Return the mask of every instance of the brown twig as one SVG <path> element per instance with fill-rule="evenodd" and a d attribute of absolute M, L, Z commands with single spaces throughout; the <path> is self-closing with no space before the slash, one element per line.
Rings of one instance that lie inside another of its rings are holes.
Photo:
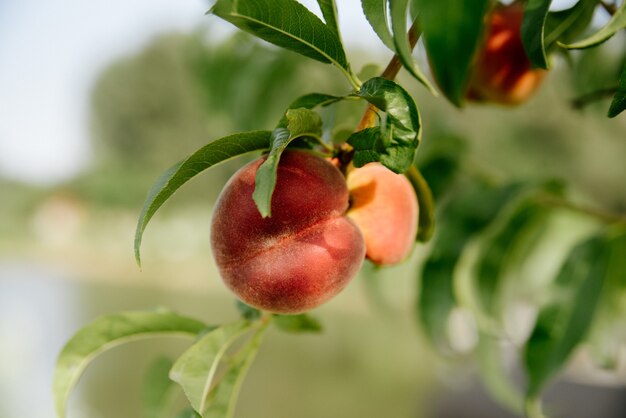
<path fill-rule="evenodd" d="M 374 126 L 376 123 L 378 115 L 378 109 L 374 105 L 369 104 L 360 121 L 355 130 L 355 132 Z M 394 80 L 402 66 L 399 56 L 396 53 L 391 59 L 385 69 L 381 74 L 381 77 L 390 80 Z M 340 167 L 344 172 L 354 156 L 354 150 L 348 143 L 343 143 L 339 151 L 337 157 L 339 161 Z M 418 23 L 416 19 L 410 28 L 407 35 L 408 37 L 410 49 L 413 50 L 421 33 Z"/>
<path fill-rule="evenodd" d="M 583 108 L 587 105 L 595 101 L 610 97 L 614 95 L 617 91 L 617 86 L 614 87 L 604 88 L 584 94 L 571 100 L 571 106 L 575 109 L 579 110 Z"/>

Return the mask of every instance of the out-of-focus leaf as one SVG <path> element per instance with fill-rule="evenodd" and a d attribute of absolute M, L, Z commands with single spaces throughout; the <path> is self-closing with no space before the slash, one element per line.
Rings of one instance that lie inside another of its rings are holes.
<path fill-rule="evenodd" d="M 315 138 L 321 142 L 322 126 L 322 121 L 320 116 L 316 112 L 303 108 L 291 109 L 286 112 L 287 121 L 287 128 L 278 128 L 274 130 L 271 136 L 271 149 L 265 161 L 261 164 L 257 170 L 255 180 L 255 188 L 253 194 L 253 199 L 260 213 L 264 218 L 271 216 L 271 199 L 275 188 L 277 177 L 277 173 L 280 157 L 291 141 L 305 136 Z"/>
<path fill-rule="evenodd" d="M 340 36 L 338 23 L 337 8 L 334 0 L 317 0 L 319 6 L 327 26 L 335 33 L 338 39 L 340 39 Z"/>
<path fill-rule="evenodd" d="M 547 57 L 545 39 L 545 27 L 550 5 L 553 0 L 528 0 L 525 9 L 521 30 L 521 37 L 524 48 L 534 68 L 548 69 L 549 65 Z"/>
<path fill-rule="evenodd" d="M 335 96 L 319 93 L 311 93 L 299 97 L 289 105 L 285 113 L 277 125 L 277 128 L 286 128 L 289 121 L 286 114 L 288 110 L 301 108 L 310 109 L 320 106 L 326 106 L 341 100 L 343 99 L 343 97 Z"/>
<path fill-rule="evenodd" d="M 435 207 L 433 195 L 428 184 L 419 171 L 415 166 L 411 166 L 405 174 L 415 190 L 419 206 L 419 211 L 418 228 L 416 240 L 422 242 L 428 242 L 434 233 L 435 225 Z"/>
<path fill-rule="evenodd" d="M 494 399 L 507 408 L 521 415 L 523 410 L 523 395 L 519 389 L 514 386 L 511 379 L 507 374 L 503 362 L 503 358 L 502 348 L 498 339 L 490 335 L 484 333 L 480 333 L 478 347 L 478 358 L 480 369 L 480 375 L 485 386 Z"/>
<path fill-rule="evenodd" d="M 234 157 L 254 151 L 269 149 L 271 131 L 253 131 L 228 136 L 214 141 L 204 146 L 184 160 L 170 168 L 159 177 L 148 193 L 138 220 L 134 242 L 135 257 L 138 264 L 141 265 L 140 250 L 143 234 L 148 223 L 156 212 L 181 186 L 201 172 L 219 163 L 229 160 Z"/>
<path fill-rule="evenodd" d="M 522 185 L 516 184 L 498 188 L 491 187 L 483 183 L 463 184 L 463 188 L 441 212 L 432 251 L 422 270 L 420 280 L 420 292 L 416 307 L 417 316 L 425 332 L 435 346 L 443 349 L 448 346 L 446 332 L 449 316 L 456 303 L 453 287 L 453 280 L 455 267 L 466 245 L 471 238 L 482 231 L 496 216 L 503 207 L 523 189 Z"/>
<path fill-rule="evenodd" d="M 341 42 L 335 31 L 328 26 L 301 4 L 294 0 L 218 0 L 212 8 L 210 12 L 231 23 L 239 28 L 275 45 L 291 50 L 313 59 L 326 63 L 332 63 L 344 73 L 350 81 L 354 80 Z"/>
<path fill-rule="evenodd" d="M 53 384 L 53 392 L 57 416 L 61 418 L 65 416 L 66 404 L 72 389 L 87 366 L 96 356 L 105 351 L 121 344 L 134 340 L 165 335 L 193 337 L 207 326 L 199 321 L 167 311 L 138 311 L 107 315 L 97 319 L 80 330 L 69 340 L 59 355 L 56 366 Z"/>
<path fill-rule="evenodd" d="M 209 396 L 207 411 L 204 413 L 203 418 L 232 418 L 234 413 L 239 392 L 246 375 L 258 351 L 265 330 L 266 325 L 258 329 L 253 336 L 235 356 L 231 362 L 227 371 L 218 384 L 211 392 Z"/>
<path fill-rule="evenodd" d="M 608 113 L 608 117 L 612 118 L 616 116 L 622 112 L 626 107 L 626 65 L 625 65 L 620 76 L 618 88 L 612 100 Z"/>
<path fill-rule="evenodd" d="M 362 8 L 366 18 L 375 32 L 383 43 L 392 51 L 395 52 L 395 48 L 394 41 L 391 35 L 388 24 L 388 0 L 361 0 Z"/>
<path fill-rule="evenodd" d="M 569 49 L 583 49 L 596 46 L 611 38 L 616 32 L 626 27 L 626 3 L 624 1 L 605 26 L 595 33 L 580 41 L 568 44 L 559 44 L 563 47 Z"/>
<path fill-rule="evenodd" d="M 427 51 L 433 75 L 445 96 L 454 104 L 458 106 L 462 105 L 470 75 L 470 66 L 476 49 L 481 38 L 484 25 L 484 17 L 490 4 L 489 0 L 415 0 L 420 13 L 419 21 L 423 30 L 424 43 Z"/>
<path fill-rule="evenodd" d="M 170 371 L 170 378 L 181 386 L 191 405 L 200 415 L 204 415 L 208 407 L 208 395 L 215 377 L 216 372 L 219 365 L 229 347 L 250 328 L 250 322 L 241 320 L 214 329 L 202 337 L 179 357 Z"/>
<path fill-rule="evenodd" d="M 193 410 L 193 408 L 186 408 L 177 415 L 176 418 L 203 418 Z"/>
<path fill-rule="evenodd" d="M 571 8 L 555 12 L 549 12 L 547 16 L 545 26 L 544 43 L 547 50 L 551 47 L 558 41 L 563 42 L 567 42 L 575 37 L 587 28 L 590 23 L 599 0 L 580 0 Z"/>
<path fill-rule="evenodd" d="M 273 323 L 281 330 L 292 333 L 320 333 L 322 330 L 322 325 L 317 319 L 305 314 L 301 314 L 297 315 L 274 315 Z"/>
<path fill-rule="evenodd" d="M 380 162 L 388 168 L 397 173 L 401 173 L 407 170 L 412 164 L 421 136 L 421 120 L 416 106 L 411 96 L 400 86 L 395 82 L 380 77 L 376 77 L 365 82 L 357 95 L 386 113 L 386 120 L 383 126 L 369 128 L 356 132 L 348 138 L 348 143 L 354 148 L 355 152 L 353 163 L 356 167 L 360 167 L 370 162 Z"/>
<path fill-rule="evenodd" d="M 250 306 L 239 300 L 236 301 L 236 306 L 242 317 L 247 320 L 252 321 L 259 319 L 261 316 L 261 311 L 251 306 Z"/>
<path fill-rule="evenodd" d="M 417 166 L 429 185 L 435 200 L 440 199 L 443 194 L 451 187 L 457 177 L 461 162 L 467 151 L 467 142 L 455 136 L 441 135 L 440 136 L 432 137 L 430 141 L 426 141 L 423 146 L 420 146 L 420 151 L 417 155 Z"/>
<path fill-rule="evenodd" d="M 144 418 L 164 418 L 172 399 L 172 392 L 176 387 L 173 381 L 168 378 L 169 371 L 173 364 L 172 360 L 166 357 L 160 357 L 151 364 L 144 377 L 142 391 L 142 409 Z"/>
<path fill-rule="evenodd" d="M 610 258 L 606 278 L 606 284 L 603 289 L 597 311 L 588 338 L 591 353 L 597 364 L 602 368 L 613 369 L 619 365 L 619 358 L 620 350 L 626 341 L 626 230 L 616 231 L 609 244 Z"/>
<path fill-rule="evenodd" d="M 575 247 L 569 254 L 556 278 L 550 293 L 553 299 L 541 309 L 533 331 L 525 347 L 524 362 L 528 378 L 527 397 L 532 403 L 551 377 L 561 369 L 573 351 L 584 338 L 594 317 L 602 289 L 607 280 L 609 256 L 606 237 L 598 236 L 587 240 Z"/>
<path fill-rule="evenodd" d="M 407 23 L 408 0 L 394 0 L 389 2 L 391 18 L 391 24 L 393 35 L 393 40 L 397 55 L 404 68 L 418 81 L 424 85 L 433 95 L 437 95 L 437 92 L 420 69 L 415 63 L 412 57 L 412 51 L 407 34 L 406 21 Z"/>

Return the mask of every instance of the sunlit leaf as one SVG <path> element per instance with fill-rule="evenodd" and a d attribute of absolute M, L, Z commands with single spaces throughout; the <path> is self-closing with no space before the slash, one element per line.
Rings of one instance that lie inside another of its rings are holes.
<path fill-rule="evenodd" d="M 561 369 L 576 347 L 585 337 L 593 320 L 603 286 L 607 279 L 609 255 L 607 240 L 603 235 L 585 241 L 574 248 L 570 253 L 561 268 L 550 290 L 551 300 L 541 309 L 533 331 L 525 347 L 524 362 L 528 378 L 527 395 L 529 399 L 535 399 L 551 377 Z"/>
<path fill-rule="evenodd" d="M 437 95 L 437 92 L 420 69 L 415 63 L 412 56 L 412 49 L 407 34 L 407 26 L 406 28 L 408 5 L 408 0 L 394 0 L 389 2 L 391 18 L 391 24 L 393 35 L 393 40 L 397 55 L 404 68 L 417 80 L 425 86 L 432 94 Z"/>
<path fill-rule="evenodd" d="M 568 44 L 561 44 L 562 47 L 569 49 L 583 49 L 596 46 L 608 40 L 621 29 L 626 28 L 626 2 L 622 2 L 621 6 L 617 10 L 615 14 L 611 18 L 607 24 L 598 31 L 582 40 Z"/>
<path fill-rule="evenodd" d="M 340 35 L 339 31 L 337 7 L 336 8 L 335 0 L 317 0 L 319 6 L 326 23 L 326 24 L 337 36 L 340 40 Z"/>
<path fill-rule="evenodd" d="M 405 174 L 408 179 L 415 190 L 419 206 L 419 211 L 418 228 L 416 240 L 422 242 L 428 242 L 434 233 L 435 225 L 435 207 L 433 195 L 428 184 L 419 171 L 415 166 L 411 166 Z"/>
<path fill-rule="evenodd" d="M 156 212 L 181 186 L 201 172 L 219 163 L 229 160 L 234 157 L 254 151 L 269 149 L 271 131 L 253 131 L 228 136 L 214 141 L 204 146 L 184 160 L 170 168 L 159 177 L 148 193 L 139 217 L 135 234 L 134 247 L 136 262 L 141 265 L 140 250 L 143 234 L 148 223 Z"/>
<path fill-rule="evenodd" d="M 608 113 L 608 117 L 612 118 L 616 116 L 622 112 L 626 107 L 626 65 L 625 65 L 620 76 L 618 88 L 612 100 Z"/>
<path fill-rule="evenodd" d="M 545 29 L 546 21 L 552 0 L 529 0 L 526 5 L 521 30 L 521 37 L 524 48 L 534 68 L 548 69 L 549 65 L 546 51 L 545 34 Z"/>
<path fill-rule="evenodd" d="M 301 314 L 297 315 L 274 315 L 274 324 L 281 330 L 292 333 L 318 333 L 322 331 L 321 323 L 316 319 L 306 314 Z"/>
<path fill-rule="evenodd" d="M 453 103 L 458 106 L 462 105 L 470 75 L 470 66 L 480 39 L 484 25 L 484 17 L 490 4 L 489 0 L 416 0 L 416 8 L 420 11 L 419 19 L 423 32 L 424 42 L 428 55 L 432 73 L 444 95 Z"/>
<path fill-rule="evenodd" d="M 271 149 L 265 161 L 261 164 L 257 170 L 255 180 L 255 187 L 252 197 L 263 218 L 271 216 L 271 199 L 275 188 L 277 177 L 277 173 L 280 157 L 289 144 L 294 140 L 306 136 L 315 138 L 321 141 L 321 135 L 322 121 L 320 116 L 316 112 L 302 108 L 297 109 L 291 109 L 287 111 L 286 116 L 288 121 L 286 128 L 278 128 L 274 130 L 271 136 Z"/>
<path fill-rule="evenodd" d="M 208 410 L 204 413 L 203 418 L 232 418 L 234 413 L 237 399 L 240 390 L 248 370 L 257 354 L 266 327 L 261 327 L 236 355 L 230 363 L 230 366 L 215 389 L 211 392 L 208 403 Z"/>
<path fill-rule="evenodd" d="M 336 33 L 303 5 L 294 0 L 218 0 L 212 8 L 210 12 L 231 23 L 239 28 L 275 45 L 297 52 L 303 55 L 325 63 L 331 63 L 343 71 L 349 80 L 353 80 L 342 44 Z"/>
<path fill-rule="evenodd" d="M 388 0 L 362 0 L 361 2 L 363 11 L 369 23 L 382 42 L 391 50 L 395 53 L 395 48 L 394 41 L 391 35 L 388 24 Z"/>
<path fill-rule="evenodd" d="M 191 405 L 200 415 L 204 415 L 207 408 L 208 395 L 214 380 L 217 369 L 228 349 L 237 339 L 250 329 L 250 322 L 243 320 L 224 325 L 209 332 L 200 339 L 180 356 L 170 371 L 170 378 L 181 386 Z"/>
<path fill-rule="evenodd" d="M 169 371 L 173 364 L 173 361 L 166 357 L 160 357 L 151 364 L 143 379 L 142 396 L 142 409 L 144 418 L 163 418 L 168 409 L 172 400 L 172 395 L 173 391 L 176 387 L 174 382 L 169 379 Z"/>
<path fill-rule="evenodd" d="M 97 319 L 77 332 L 67 343 L 59 355 L 56 366 L 53 384 L 53 390 L 56 412 L 59 417 L 65 417 L 66 404 L 72 389 L 87 366 L 96 356 L 105 351 L 126 342 L 138 339 L 168 335 L 193 337 L 206 327 L 202 322 L 167 311 L 138 311 L 107 315 Z"/>

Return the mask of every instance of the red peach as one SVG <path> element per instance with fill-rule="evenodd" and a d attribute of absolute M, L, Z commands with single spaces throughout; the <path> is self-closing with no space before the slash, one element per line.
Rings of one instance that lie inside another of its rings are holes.
<path fill-rule="evenodd" d="M 351 207 L 347 214 L 359 227 L 365 239 L 366 255 L 373 263 L 381 265 L 392 265 L 404 260 L 410 253 L 413 247 L 417 231 L 419 209 L 415 191 L 405 176 L 397 174 L 378 163 L 369 163 L 362 167 L 354 170 L 348 174 L 347 181 L 351 199 Z"/>
<path fill-rule="evenodd" d="M 487 26 L 482 45 L 478 49 L 475 59 L 473 73 L 469 83 L 467 95 L 468 100 L 492 102 L 508 105 L 517 105 L 527 100 L 538 88 L 548 71 L 533 68 L 522 44 L 520 32 L 524 13 L 524 6 L 516 2 L 507 6 L 499 4 L 492 11 L 487 18 Z"/>
<path fill-rule="evenodd" d="M 344 178 L 337 168 L 324 159 L 302 151 L 287 151 L 282 154 L 278 167 L 277 180 L 271 203 L 271 217 L 262 218 L 252 198 L 257 170 L 266 158 L 258 159 L 240 169 L 228 182 L 217 201 L 212 220 L 211 241 L 214 257 L 224 282 L 238 297 L 251 306 L 274 313 L 293 314 L 307 311 L 327 301 L 341 291 L 358 271 L 364 259 L 365 245 L 361 233 L 354 223 L 345 216 L 348 205 L 348 192 Z"/>

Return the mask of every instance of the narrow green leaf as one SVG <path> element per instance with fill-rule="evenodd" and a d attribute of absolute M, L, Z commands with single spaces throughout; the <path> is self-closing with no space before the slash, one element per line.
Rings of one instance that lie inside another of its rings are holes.
<path fill-rule="evenodd" d="M 616 369 L 619 365 L 620 351 L 626 341 L 626 231 L 622 230 L 612 236 L 609 245 L 609 263 L 606 276 L 606 284 L 603 288 L 598 307 L 588 338 L 591 354 L 599 367 L 606 369 Z"/>
<path fill-rule="evenodd" d="M 241 320 L 217 328 L 206 334 L 179 357 L 170 371 L 170 378 L 181 386 L 191 405 L 200 415 L 204 415 L 207 408 L 207 398 L 219 364 L 229 347 L 251 327 L 250 322 Z"/>
<path fill-rule="evenodd" d="M 470 75 L 470 66 L 482 34 L 484 23 L 484 17 L 490 4 L 490 0 L 417 0 L 417 7 L 420 12 L 419 21 L 423 30 L 424 42 L 428 55 L 432 73 L 444 95 L 456 106 L 462 105 Z"/>
<path fill-rule="evenodd" d="M 563 47 L 569 49 L 583 49 L 596 46 L 611 38 L 615 33 L 624 28 L 626 28 L 626 2 L 622 2 L 621 5 L 605 26 L 598 31 L 584 39 L 574 43 L 566 44 L 559 44 Z"/>
<path fill-rule="evenodd" d="M 271 148 L 266 160 L 258 167 L 255 179 L 255 188 L 253 194 L 253 199 L 263 218 L 271 216 L 271 198 L 275 188 L 277 177 L 278 166 L 281 155 L 291 141 L 306 136 L 315 138 L 320 142 L 322 122 L 321 117 L 316 112 L 302 108 L 298 109 L 291 109 L 287 111 L 286 115 L 288 122 L 286 128 L 278 128 L 274 130 L 271 136 Z"/>
<path fill-rule="evenodd" d="M 206 327 L 202 322 L 167 311 L 139 311 L 115 314 L 104 316 L 97 319 L 77 332 L 67 343 L 58 357 L 53 382 L 53 391 L 57 416 L 61 418 L 65 416 L 66 403 L 71 392 L 84 370 L 93 359 L 102 352 L 129 341 L 142 338 L 157 337 L 163 335 L 178 335 L 192 337 Z"/>
<path fill-rule="evenodd" d="M 435 225 L 435 205 L 433 195 L 428 184 L 420 172 L 415 166 L 411 166 L 405 174 L 408 179 L 411 183 L 416 193 L 419 206 L 419 211 L 418 228 L 416 240 L 422 242 L 428 242 L 434 233 Z"/>
<path fill-rule="evenodd" d="M 389 2 L 391 18 L 391 24 L 393 35 L 393 40 L 397 55 L 404 68 L 417 80 L 425 86 L 433 95 L 438 96 L 437 92 L 420 69 L 415 63 L 412 56 L 412 51 L 407 34 L 407 22 L 408 0 L 394 0 Z"/>
<path fill-rule="evenodd" d="M 297 315 L 274 315 L 274 324 L 281 330 L 292 333 L 320 333 L 322 329 L 321 323 L 316 319 L 306 314 L 301 314 Z"/>
<path fill-rule="evenodd" d="M 612 118 L 616 116 L 626 109 L 626 65 L 625 65 L 620 76 L 618 88 L 612 100 L 608 113 L 608 117 Z"/>
<path fill-rule="evenodd" d="M 590 23 L 599 0 L 580 0 L 575 5 L 568 9 L 548 13 L 545 26 L 544 43 L 547 50 L 557 43 L 557 41 L 566 42 L 579 34 L 587 28 Z"/>
<path fill-rule="evenodd" d="M 454 271 L 458 261 L 466 245 L 472 237 L 484 230 L 497 215 L 501 209 L 522 190 L 522 185 L 514 184 L 499 188 L 494 188 L 483 183 L 474 183 L 467 185 L 463 185 L 463 189 L 443 208 L 434 241 L 432 252 L 423 267 L 420 279 L 420 291 L 416 306 L 416 314 L 426 334 L 435 346 L 443 349 L 448 346 L 446 332 L 449 316 L 456 303 L 453 285 Z"/>
<path fill-rule="evenodd" d="M 299 97 L 290 104 L 285 113 L 277 125 L 276 128 L 286 128 L 289 121 L 287 118 L 286 112 L 291 109 L 305 108 L 306 109 L 313 109 L 319 106 L 323 107 L 339 101 L 343 99 L 343 97 L 330 95 L 319 93 L 310 93 Z"/>
<path fill-rule="evenodd" d="M 534 68 L 548 69 L 549 65 L 547 57 L 545 39 L 545 29 L 547 17 L 552 0 L 529 0 L 526 5 L 521 30 L 521 37 L 524 48 Z"/>
<path fill-rule="evenodd" d="M 166 357 L 160 357 L 153 362 L 146 373 L 143 381 L 142 390 L 142 409 L 144 418 L 164 418 L 172 399 L 172 392 L 176 385 L 169 378 L 168 373 L 173 364 L 172 360 Z"/>
<path fill-rule="evenodd" d="M 609 256 L 606 237 L 600 236 L 590 239 L 576 246 L 569 254 L 556 278 L 550 293 L 553 297 L 551 301 L 541 309 L 533 331 L 525 347 L 524 362 L 528 377 L 527 398 L 535 399 L 551 377 L 559 371 L 575 348 L 584 338 L 588 331 L 598 304 L 599 297 L 606 279 Z"/>
<path fill-rule="evenodd" d="M 266 327 L 266 325 L 259 329 L 237 354 L 231 363 L 229 368 L 217 386 L 211 393 L 208 405 L 208 409 L 202 418 L 232 418 L 235 410 L 237 398 L 246 375 L 258 352 Z"/>
<path fill-rule="evenodd" d="M 362 0 L 361 3 L 364 14 L 374 31 L 383 43 L 386 46 L 395 53 L 395 48 L 394 41 L 391 35 L 388 24 L 388 0 Z"/>
<path fill-rule="evenodd" d="M 244 133 L 234 134 L 214 141 L 204 146 L 184 160 L 170 168 L 159 177 L 148 193 L 138 220 L 135 236 L 134 245 L 135 256 L 137 263 L 141 266 L 140 250 L 143 234 L 148 223 L 156 212 L 182 185 L 201 172 L 215 165 L 240 155 L 254 151 L 269 149 L 271 131 L 253 131 Z"/>
<path fill-rule="evenodd" d="M 480 376 L 485 386 L 494 399 L 502 405 L 512 411 L 520 415 L 522 414 L 524 401 L 521 391 L 512 383 L 512 379 L 508 376 L 503 363 L 503 355 L 500 341 L 494 337 L 481 332 L 479 335 L 479 340 L 477 353 L 480 370 Z"/>
<path fill-rule="evenodd" d="M 350 81 L 354 82 L 342 44 L 336 33 L 305 7 L 294 0 L 218 0 L 213 7 L 210 12 L 231 23 L 239 28 L 275 45 L 291 50 L 313 59 L 326 63 L 332 63 L 343 72 Z"/>
<path fill-rule="evenodd" d="M 385 123 L 382 127 L 367 128 L 351 135 L 347 141 L 355 150 L 353 162 L 356 167 L 360 167 L 370 162 L 380 162 L 388 168 L 397 173 L 403 173 L 412 165 L 421 135 L 421 120 L 416 106 L 410 95 L 400 86 L 394 82 L 380 77 L 375 77 L 365 82 L 357 95 L 387 113 Z"/>
<path fill-rule="evenodd" d="M 339 29 L 337 8 L 334 0 L 317 0 L 319 6 L 327 26 L 335 33 L 338 39 L 341 39 Z"/>

